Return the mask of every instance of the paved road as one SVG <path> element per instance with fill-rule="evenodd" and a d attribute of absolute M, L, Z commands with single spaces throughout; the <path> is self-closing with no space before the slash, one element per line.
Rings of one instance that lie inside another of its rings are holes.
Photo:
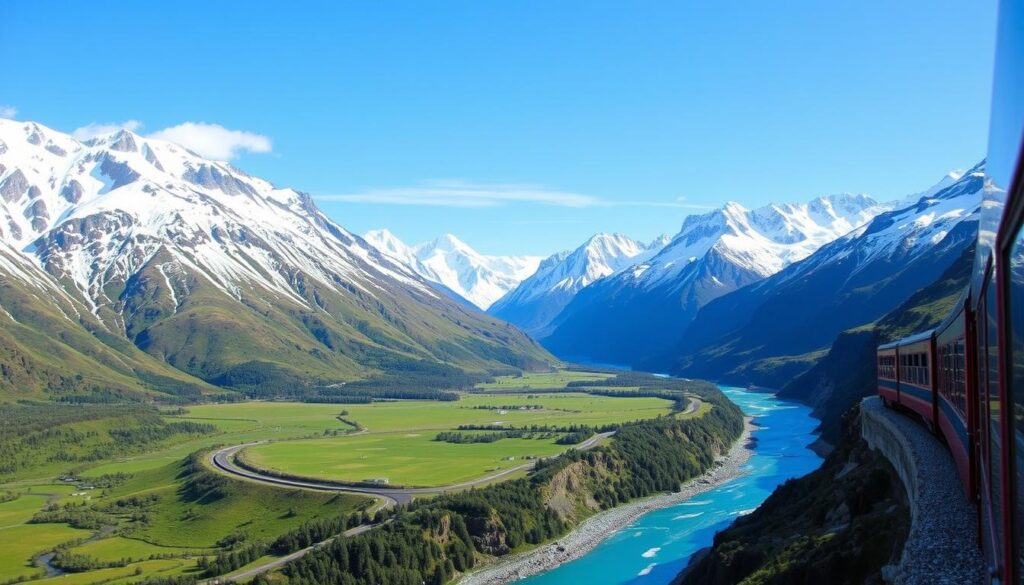
<path fill-rule="evenodd" d="M 690 395 L 691 396 L 687 396 L 688 400 L 688 404 L 686 410 L 680 414 L 693 414 L 697 412 L 697 411 L 703 403 L 698 397 Z"/>
<path fill-rule="evenodd" d="M 282 486 L 325 491 L 338 491 L 370 495 L 384 499 L 389 505 L 410 503 L 416 495 L 436 494 L 464 489 L 490 482 L 521 471 L 531 469 L 537 464 L 535 460 L 489 475 L 469 481 L 445 486 L 417 488 L 398 488 L 349 485 L 335 482 L 291 479 L 281 478 L 263 474 L 239 467 L 233 460 L 235 454 L 246 447 L 262 443 L 254 442 L 223 448 L 214 452 L 211 457 L 212 465 L 226 473 L 262 483 Z M 615 433 L 614 431 L 596 434 L 573 448 L 579 450 L 588 450 Z"/>
<path fill-rule="evenodd" d="M 278 568 L 293 560 L 300 558 L 339 537 L 335 536 L 269 562 L 243 571 L 207 581 L 205 585 L 234 581 L 243 581 L 248 580 L 258 575 Z M 345 531 L 339 536 L 346 537 L 352 537 L 376 528 L 380 524 L 369 524 L 356 527 Z"/>

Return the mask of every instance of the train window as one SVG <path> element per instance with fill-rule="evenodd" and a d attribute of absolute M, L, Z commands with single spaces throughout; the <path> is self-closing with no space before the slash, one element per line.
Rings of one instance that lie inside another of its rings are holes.
<path fill-rule="evenodd" d="M 998 304 L 996 295 L 997 287 L 994 269 L 986 289 L 985 316 L 979 315 L 979 319 L 984 317 L 986 324 L 986 347 L 984 361 L 979 365 L 987 370 L 987 427 L 986 431 L 988 451 L 989 485 L 990 496 L 989 501 L 992 512 L 992 530 L 995 543 L 1003 543 L 1005 538 L 1001 520 L 1003 516 L 1003 475 L 1001 465 L 1002 444 L 1000 427 L 1002 416 L 1000 405 L 998 338 L 999 334 L 999 325 L 997 311 Z M 995 552 L 997 558 L 1002 558 L 997 548 Z"/>
<path fill-rule="evenodd" d="M 1018 232 L 1009 256 L 1006 266 L 1008 272 L 1006 298 L 1009 352 L 1009 406 L 1013 412 L 1007 413 L 1008 423 L 1013 420 L 1012 432 L 1015 445 L 1020 445 L 1024 437 L 1024 230 Z M 1018 452 L 1012 463 L 1014 469 L 1013 482 L 1016 493 L 1015 502 L 1015 525 L 1018 542 L 1024 542 L 1024 466 L 1018 458 L 1022 455 Z"/>

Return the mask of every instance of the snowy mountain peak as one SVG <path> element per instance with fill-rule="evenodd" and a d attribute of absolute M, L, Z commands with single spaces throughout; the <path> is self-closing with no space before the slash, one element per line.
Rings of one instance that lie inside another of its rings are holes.
<path fill-rule="evenodd" d="M 126 283 L 158 255 L 167 255 L 163 265 L 196 272 L 227 296 L 237 298 L 257 287 L 301 305 L 310 305 L 303 291 L 314 281 L 333 288 L 343 281 L 374 296 L 384 281 L 393 278 L 426 292 L 430 288 L 397 265 L 371 258 L 372 250 L 321 214 L 306 195 L 290 189 L 281 189 L 222 163 L 206 160 L 175 144 L 139 136 L 123 129 L 84 142 L 36 123 L 0 120 L 0 213 L 0 234 L 9 245 L 30 257 L 39 267 L 72 286 L 90 311 L 112 311 L 109 318 L 120 323 L 121 300 L 107 295 Z M 307 283 L 297 282 L 300 272 Z"/>
<path fill-rule="evenodd" d="M 647 287 L 674 281 L 677 287 L 686 283 L 686 278 L 678 279 L 686 271 L 693 272 L 688 266 L 704 257 L 713 250 L 719 256 L 727 258 L 742 270 L 764 277 L 779 271 L 785 266 L 808 256 L 823 245 L 862 225 L 887 208 L 866 195 L 845 193 L 816 198 L 806 203 L 771 204 L 752 210 L 734 202 L 728 202 L 721 208 L 704 214 L 688 216 L 684 221 L 681 231 L 650 263 L 649 269 L 636 272 L 634 277 Z"/>
<path fill-rule="evenodd" d="M 455 252 L 464 254 L 479 255 L 476 251 L 453 234 L 447 233 L 437 238 L 431 242 L 417 246 L 418 249 L 427 249 L 448 252 Z"/>
<path fill-rule="evenodd" d="M 488 312 L 521 326 L 528 332 L 538 335 L 542 334 L 551 321 L 572 299 L 580 290 L 599 280 L 613 275 L 631 266 L 644 261 L 662 248 L 664 238 L 657 238 L 651 245 L 646 245 L 625 235 L 612 233 L 600 233 L 593 236 L 577 249 L 556 254 L 544 260 L 534 275 L 524 281 L 494 305 Z"/>
<path fill-rule="evenodd" d="M 452 234 L 445 234 L 431 241 L 410 247 L 389 231 L 381 229 L 368 232 L 363 237 L 373 246 L 427 280 L 440 284 L 481 309 L 486 309 L 495 301 L 537 270 L 542 258 L 531 256 L 489 256 L 481 254 Z"/>

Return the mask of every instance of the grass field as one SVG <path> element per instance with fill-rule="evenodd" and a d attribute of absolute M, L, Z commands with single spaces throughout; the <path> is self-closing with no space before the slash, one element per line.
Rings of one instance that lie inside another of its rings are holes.
<path fill-rule="evenodd" d="M 210 550 L 203 550 L 195 548 L 164 546 L 155 545 L 138 539 L 115 536 L 89 542 L 72 548 L 73 553 L 84 554 L 102 561 L 117 561 L 128 558 L 134 561 L 147 560 L 155 556 L 199 554 L 208 554 Z"/>
<path fill-rule="evenodd" d="M 151 519 L 148 523 L 131 527 L 130 537 L 161 547 L 205 548 L 213 550 L 219 540 L 231 535 L 242 535 L 249 541 L 271 539 L 306 520 L 345 514 L 372 500 L 359 496 L 286 489 L 228 479 L 219 498 L 192 500 L 180 489 L 180 465 L 173 464 L 163 467 L 138 473 L 123 485 L 110 490 L 109 499 L 156 494 L 160 501 L 147 512 Z"/>
<path fill-rule="evenodd" d="M 248 464 L 297 476 L 354 482 L 385 477 L 393 485 L 414 486 L 439 486 L 462 482 L 523 464 L 526 456 L 547 457 L 565 450 L 568 446 L 555 444 L 556 438 L 538 439 L 504 439 L 490 443 L 451 444 L 434 440 L 438 431 L 455 429 L 460 425 L 499 425 L 508 427 L 588 425 L 595 426 L 652 418 L 671 413 L 672 402 L 658 398 L 618 398 L 571 393 L 547 394 L 539 393 L 535 395 L 467 396 L 457 402 L 425 402 L 413 401 L 347 406 L 347 418 L 362 424 L 369 433 L 335 438 L 283 441 L 251 447 L 242 452 L 241 457 Z M 543 409 L 518 410 L 529 405 Z"/>
<path fill-rule="evenodd" d="M 34 556 L 52 549 L 56 545 L 76 539 L 88 537 L 92 532 L 73 528 L 63 524 L 23 524 L 0 529 L 0 565 L 0 581 L 44 575 L 44 569 L 33 566 L 32 560 Z"/>
<path fill-rule="evenodd" d="M 491 389 L 536 388 L 563 388 L 569 383 L 575 381 L 589 381 L 604 380 L 614 377 L 614 374 L 607 373 L 564 370 L 547 373 L 525 373 L 521 376 L 505 376 L 496 378 L 494 382 L 479 384 L 477 388 L 486 390 Z"/>
<path fill-rule="evenodd" d="M 177 576 L 197 572 L 195 560 L 185 559 L 158 559 L 136 563 L 123 567 L 117 567 L 79 573 L 68 574 L 32 581 L 40 585 L 117 585 L 138 582 L 149 578 Z"/>
<path fill-rule="evenodd" d="M 0 503 L 0 529 L 3 529 L 24 524 L 40 509 L 48 502 L 49 497 L 41 495 L 24 495 L 14 500 L 2 503 Z"/>
<path fill-rule="evenodd" d="M 385 433 L 338 439 L 282 442 L 259 447 L 243 454 L 245 461 L 260 468 L 268 468 L 306 477 L 352 481 L 387 478 L 391 484 L 410 486 L 440 486 L 463 482 L 494 472 L 523 464 L 526 456 L 546 457 L 564 450 L 565 446 L 556 445 L 552 439 L 505 439 L 493 443 L 455 444 L 433 441 L 432 435 L 393 433 Z"/>

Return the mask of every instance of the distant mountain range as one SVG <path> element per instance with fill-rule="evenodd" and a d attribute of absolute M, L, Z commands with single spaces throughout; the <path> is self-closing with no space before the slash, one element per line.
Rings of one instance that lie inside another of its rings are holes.
<path fill-rule="evenodd" d="M 801 260 L 889 208 L 867 196 L 844 194 L 818 198 L 803 204 L 773 204 L 751 211 L 732 201 L 716 211 L 687 217 L 678 233 L 654 255 L 583 288 L 548 325 L 549 334 L 541 338 L 544 345 L 559 355 L 569 358 L 608 363 L 639 364 L 673 347 L 701 308 L 718 297 L 764 279 Z"/>
<path fill-rule="evenodd" d="M 1 389 L 18 395 L 161 392 L 184 395 L 217 391 L 214 386 L 270 389 L 367 379 L 426 367 L 436 374 L 545 367 L 555 359 L 517 329 L 449 299 L 419 275 L 322 215 L 308 195 L 253 177 L 228 164 L 205 159 L 177 145 L 121 131 L 83 142 L 39 124 L 0 119 L 0 349 Z M 441 272 L 432 255 L 423 263 Z"/>
<path fill-rule="evenodd" d="M 449 291 L 456 298 L 465 300 L 482 310 L 486 310 L 495 302 L 536 271 L 543 258 L 538 256 L 489 256 L 481 254 L 452 234 L 446 234 L 432 241 L 412 246 L 406 244 L 385 228 L 368 232 L 363 237 L 372 245 L 426 280 L 441 285 L 443 290 Z"/>
<path fill-rule="evenodd" d="M 964 173 L 954 173 L 913 201 L 903 200 L 900 205 L 823 247 L 804 260 L 758 282 L 707 304 L 674 343 L 636 363 L 648 368 L 741 383 L 757 383 L 778 387 L 807 369 L 843 330 L 871 323 L 890 312 L 922 288 L 938 280 L 974 242 L 985 174 L 982 163 Z"/>
<path fill-rule="evenodd" d="M 648 244 L 642 243 L 621 234 L 607 234 L 602 233 L 594 236 L 577 249 L 556 254 L 544 260 L 535 273 L 493 305 L 487 312 L 493 315 L 517 325 L 535 337 L 542 337 L 549 333 L 548 326 L 582 289 L 601 279 L 614 275 L 631 266 L 645 262 L 660 251 L 669 241 L 668 236 L 663 236 Z"/>

